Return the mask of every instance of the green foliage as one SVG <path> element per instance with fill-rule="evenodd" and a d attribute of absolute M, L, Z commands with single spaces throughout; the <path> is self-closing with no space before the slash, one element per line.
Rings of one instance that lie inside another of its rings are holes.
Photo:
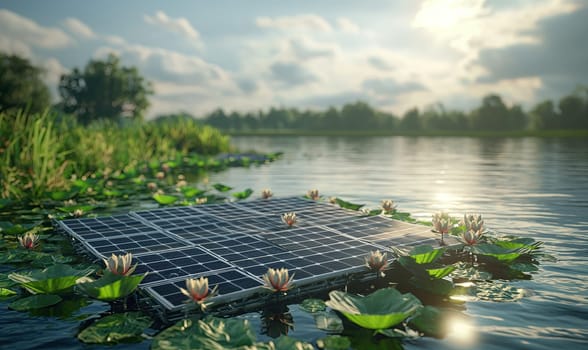
<path fill-rule="evenodd" d="M 24 311 L 43 308 L 54 305 L 62 301 L 63 299 L 57 295 L 48 294 L 44 295 L 35 295 L 16 300 L 8 305 L 9 308 L 18 311 Z"/>
<path fill-rule="evenodd" d="M 348 319 L 361 327 L 371 329 L 384 329 L 389 328 L 401 322 L 422 307 L 420 300 L 410 293 L 402 294 L 395 289 L 391 288 L 384 288 L 376 291 L 366 296 L 359 296 L 339 291 L 333 291 L 329 293 L 330 300 L 326 302 L 327 306 L 342 313 Z"/>
<path fill-rule="evenodd" d="M 122 276 L 113 274 L 107 271 L 106 270 L 104 276 L 97 280 L 89 282 L 81 281 L 77 284 L 77 288 L 84 293 L 92 298 L 104 301 L 113 301 L 127 296 L 134 292 L 146 275 Z"/>
<path fill-rule="evenodd" d="M 320 349 L 331 350 L 345 350 L 350 348 L 351 343 L 348 337 L 337 335 L 330 335 L 326 337 L 318 340 L 317 339 L 317 344 Z"/>
<path fill-rule="evenodd" d="M 436 262 L 444 253 L 446 249 L 444 248 L 438 248 L 436 249 L 431 246 L 427 245 L 422 245 L 414 248 L 407 254 L 414 259 L 417 264 L 428 264 Z"/>
<path fill-rule="evenodd" d="M 361 204 L 356 204 L 349 202 L 343 200 L 339 198 L 336 198 L 336 203 L 342 208 L 353 210 L 357 210 L 356 211 L 360 209 L 365 205 Z"/>
<path fill-rule="evenodd" d="M 235 318 L 229 319 L 224 319 L 212 317 L 208 317 L 202 320 L 183 320 L 164 330 L 154 337 L 151 348 L 153 350 L 184 349 L 227 349 L 253 345 L 256 337 L 250 325 L 249 321 Z"/>
<path fill-rule="evenodd" d="M 148 327 L 152 324 L 152 320 L 138 312 L 126 312 L 128 313 L 115 314 L 107 316 L 98 320 L 80 332 L 77 337 L 82 342 L 90 344 L 111 344 L 135 342 L 139 342 L 143 340 L 142 336 L 144 329 Z"/>
<path fill-rule="evenodd" d="M 252 193 L 253 195 L 253 190 L 249 188 L 248 188 L 243 191 L 234 193 L 232 194 L 233 196 L 234 197 L 240 200 L 246 199 L 247 198 L 251 196 Z"/>
<path fill-rule="evenodd" d="M 157 201 L 160 204 L 165 205 L 169 205 L 175 203 L 179 198 L 175 196 L 162 194 L 161 194 L 158 193 L 153 195 L 153 199 Z"/>
<path fill-rule="evenodd" d="M 62 99 L 61 106 L 64 111 L 76 115 L 81 123 L 87 124 L 93 120 L 104 118 L 106 119 L 115 120 L 122 116 L 127 116 L 139 120 L 149 104 L 147 98 L 152 92 L 150 84 L 139 73 L 135 67 L 127 67 L 121 66 L 119 58 L 112 54 L 104 61 L 91 59 L 82 72 L 76 67 L 71 73 L 62 75 L 59 84 L 59 91 Z"/>
<path fill-rule="evenodd" d="M 14 55 L 9 55 L 0 52 L 0 113 L 6 112 L 9 114 L 15 114 L 22 110 L 26 110 L 32 113 L 42 112 L 50 106 L 50 96 L 49 89 L 42 80 L 43 70 L 31 64 L 30 60 Z"/>
<path fill-rule="evenodd" d="M 323 311 L 326 309 L 326 305 L 324 301 L 320 299 L 315 299 L 309 298 L 311 299 L 307 299 L 303 300 L 299 307 L 303 310 L 310 313 L 315 313 Z"/>
<path fill-rule="evenodd" d="M 90 275 L 94 269 L 77 270 L 68 265 L 62 264 L 56 264 L 42 270 L 36 270 L 26 273 L 12 273 L 8 275 L 10 279 L 21 284 L 19 285 L 34 294 L 58 294 L 70 292 L 78 279 Z"/>
<path fill-rule="evenodd" d="M 233 189 L 230 187 L 220 183 L 215 183 L 217 184 L 213 184 L 213 188 L 220 192 L 227 192 Z"/>

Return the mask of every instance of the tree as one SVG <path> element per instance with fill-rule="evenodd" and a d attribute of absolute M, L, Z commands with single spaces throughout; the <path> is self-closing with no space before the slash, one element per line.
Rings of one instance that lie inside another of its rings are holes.
<path fill-rule="evenodd" d="M 127 67 L 121 66 L 119 58 L 111 53 L 105 61 L 91 60 L 82 71 L 76 68 L 69 74 L 62 75 L 59 86 L 59 91 L 62 98 L 61 106 L 65 112 L 75 114 L 81 122 L 88 123 L 98 118 L 115 119 L 122 117 L 131 117 L 139 120 L 149 105 L 147 97 L 153 93 L 149 82 L 143 78 L 135 67 Z"/>
<path fill-rule="evenodd" d="M 404 130 L 420 130 L 423 128 L 423 124 L 421 116 L 417 108 L 412 108 L 406 112 L 400 122 L 400 128 Z"/>
<path fill-rule="evenodd" d="M 475 110 L 472 115 L 473 128 L 481 130 L 503 130 L 508 129 L 509 124 L 508 120 L 509 116 L 509 112 L 507 107 L 504 103 L 499 95 L 492 94 L 484 97 L 482 102 L 482 106 Z"/>
<path fill-rule="evenodd" d="M 42 76 L 44 72 L 41 68 L 33 66 L 27 59 L 14 55 L 8 55 L 0 52 L 0 112 L 9 112 L 27 108 L 31 113 L 39 112 L 50 106 L 50 91 L 42 80 Z"/>

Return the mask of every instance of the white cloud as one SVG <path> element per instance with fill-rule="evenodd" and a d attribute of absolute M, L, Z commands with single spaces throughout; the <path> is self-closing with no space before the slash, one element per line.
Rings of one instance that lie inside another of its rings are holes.
<path fill-rule="evenodd" d="M 258 17 L 256 20 L 256 25 L 261 28 L 266 28 L 277 29 L 287 31 L 299 30 L 317 32 L 331 32 L 333 27 L 323 18 L 315 14 L 301 14 L 303 15 L 283 16 L 271 18 L 272 17 Z"/>
<path fill-rule="evenodd" d="M 350 20 L 350 19 L 343 17 L 341 17 L 337 19 L 337 23 L 339 30 L 344 31 L 342 32 L 356 34 L 360 33 L 360 29 L 358 25 Z"/>
<path fill-rule="evenodd" d="M 77 36 L 86 39 L 92 39 L 96 37 L 96 35 L 91 28 L 84 23 L 79 20 L 75 18 L 69 17 L 64 20 L 63 23 L 64 27 L 72 33 Z"/>
<path fill-rule="evenodd" d="M 31 47 L 36 47 L 48 49 L 54 49 L 66 47 L 74 42 L 65 32 L 60 29 L 49 27 L 43 27 L 30 19 L 5 9 L 0 9 L 0 50 L 21 54 L 30 55 L 31 51 Z"/>
<path fill-rule="evenodd" d="M 198 47 L 202 46 L 201 38 L 199 33 L 186 18 L 181 17 L 177 18 L 172 18 L 170 17 L 162 11 L 157 11 L 154 16 L 144 15 L 144 19 L 147 23 L 158 26 L 164 29 L 173 33 L 179 34 L 187 39 L 194 45 Z"/>

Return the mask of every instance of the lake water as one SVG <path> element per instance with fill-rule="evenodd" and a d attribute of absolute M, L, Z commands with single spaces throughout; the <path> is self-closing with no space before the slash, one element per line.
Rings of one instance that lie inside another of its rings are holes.
<path fill-rule="evenodd" d="M 234 137 L 233 142 L 240 150 L 283 151 L 285 155 L 275 163 L 258 167 L 230 169 L 210 176 L 208 181 L 225 183 L 238 189 L 253 188 L 257 197 L 263 188 L 271 188 L 276 196 L 304 195 L 308 189 L 317 188 L 324 196 L 332 196 L 378 208 L 381 199 L 393 199 L 401 211 L 410 212 L 419 219 L 430 220 L 431 213 L 443 209 L 458 217 L 465 212 L 479 212 L 484 215 L 486 226 L 501 233 L 534 238 L 545 242 L 544 250 L 558 258 L 558 262 L 543 262 L 531 280 L 505 282 L 525 291 L 525 297 L 515 302 L 468 301 L 463 312 L 471 317 L 471 322 L 443 339 L 427 337 L 404 342 L 404 349 L 552 349 L 557 347 L 570 349 L 585 348 L 588 340 L 588 140 L 519 138 L 513 139 L 374 137 Z M 22 349 L 29 348 L 62 349 L 97 348 L 84 346 L 75 338 L 81 324 L 96 314 L 109 311 L 108 303 L 92 302 L 70 316 L 47 313 L 33 314 L 10 311 L 3 305 L 0 315 L 0 348 Z M 289 305 L 294 327 L 288 335 L 311 343 L 327 334 L 316 328 L 312 316 L 300 310 L 297 305 Z M 257 312 L 240 316 L 250 320 L 257 331 L 261 334 L 261 317 Z M 148 349 L 149 341 L 138 344 L 120 345 L 114 349 Z M 267 336 L 260 334 L 259 340 L 268 340 Z"/>
<path fill-rule="evenodd" d="M 460 218 L 465 211 L 483 213 L 487 226 L 495 231 L 545 241 L 545 251 L 557 257 L 557 263 L 544 262 L 532 280 L 508 282 L 513 286 L 524 289 L 527 296 L 519 301 L 502 303 L 477 301 L 466 303 L 465 313 L 472 316 L 472 324 L 462 332 L 471 332 L 469 343 L 463 345 L 459 332 L 444 339 L 423 338 L 403 344 L 406 349 L 452 349 L 458 347 L 482 349 L 552 349 L 556 347 L 572 349 L 588 346 L 588 140 L 577 139 L 499 138 L 315 137 L 233 137 L 233 143 L 241 149 L 255 149 L 261 151 L 285 151 L 283 158 L 271 165 L 246 169 L 236 168 L 210 176 L 209 181 L 229 184 L 239 190 L 249 187 L 258 192 L 270 187 L 276 196 L 301 195 L 316 187 L 324 196 L 334 196 L 375 207 L 384 199 L 394 199 L 400 211 L 406 211 L 423 220 L 429 220 L 433 212 L 443 209 Z M 324 336 L 306 315 L 292 307 L 295 327 L 289 335 L 302 339 L 313 340 Z"/>

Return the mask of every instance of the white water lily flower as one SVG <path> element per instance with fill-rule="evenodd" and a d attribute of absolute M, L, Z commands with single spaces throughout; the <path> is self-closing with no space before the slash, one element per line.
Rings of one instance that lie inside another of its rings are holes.
<path fill-rule="evenodd" d="M 443 211 L 433 214 L 432 218 L 432 222 L 435 232 L 439 233 L 444 234 L 448 233 L 451 224 L 451 220 L 449 215 L 446 211 Z"/>
<path fill-rule="evenodd" d="M 466 214 L 468 213 L 464 214 L 463 225 L 465 225 L 466 229 L 466 231 L 471 231 L 478 232 L 483 231 L 484 220 L 483 219 L 481 214 Z"/>
<path fill-rule="evenodd" d="M 261 192 L 261 198 L 266 199 L 268 199 L 272 197 L 273 195 L 272 191 L 269 189 L 263 189 Z"/>
<path fill-rule="evenodd" d="M 35 248 L 36 248 L 39 238 L 39 236 L 31 232 L 28 232 L 22 236 L 19 236 L 18 239 L 20 246 L 26 249 L 31 250 Z"/>
<path fill-rule="evenodd" d="M 283 222 L 289 226 L 291 226 L 295 225 L 297 221 L 297 217 L 295 212 L 290 212 L 282 214 L 281 218 Z"/>
<path fill-rule="evenodd" d="M 103 259 L 107 269 L 112 273 L 116 275 L 126 276 L 130 276 L 135 270 L 137 266 L 137 263 L 135 266 L 131 266 L 132 260 L 132 253 L 128 253 L 125 255 L 118 255 L 113 254 L 109 259 Z"/>
<path fill-rule="evenodd" d="M 290 276 L 289 275 L 288 269 L 284 268 L 277 269 L 269 268 L 266 274 L 262 275 L 265 282 L 263 287 L 271 290 L 275 292 L 284 292 L 288 290 L 292 287 L 292 283 L 294 275 Z"/>
<path fill-rule="evenodd" d="M 211 290 L 209 290 L 209 285 L 208 278 L 204 277 L 200 277 L 199 279 L 186 279 L 186 285 L 187 289 L 181 288 L 180 287 L 180 291 L 185 295 L 189 297 L 191 301 L 195 302 L 196 304 L 200 305 L 201 309 L 204 310 L 211 303 L 206 301 L 218 294 L 218 285 Z"/>
<path fill-rule="evenodd" d="M 318 200 L 320 196 L 319 194 L 319 190 L 317 189 L 312 189 L 307 192 L 307 196 L 311 199 L 314 200 Z"/>
<path fill-rule="evenodd" d="M 478 243 L 479 243 L 480 239 L 482 238 L 483 234 L 482 230 L 476 231 L 471 230 L 467 230 L 463 232 L 462 237 L 463 241 L 468 245 L 474 245 Z"/>
<path fill-rule="evenodd" d="M 396 206 L 392 200 L 383 200 L 381 203 L 382 208 L 384 213 L 389 213 L 395 210 Z"/>
<path fill-rule="evenodd" d="M 385 270 L 388 266 L 387 253 L 383 253 L 378 250 L 374 251 L 371 251 L 369 256 L 365 258 L 366 266 L 370 269 L 374 271 L 381 271 Z"/>

